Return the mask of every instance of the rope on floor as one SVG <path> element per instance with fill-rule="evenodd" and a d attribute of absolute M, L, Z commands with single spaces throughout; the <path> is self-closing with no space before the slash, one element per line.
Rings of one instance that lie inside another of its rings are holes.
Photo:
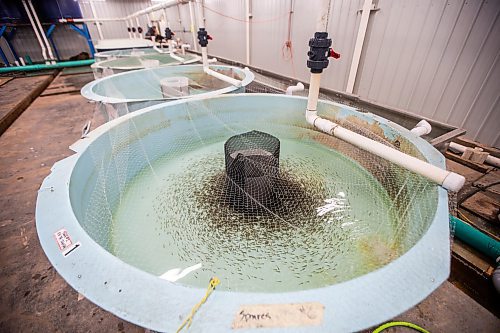
<path fill-rule="evenodd" d="M 212 277 L 210 281 L 205 295 L 201 300 L 200 302 L 195 305 L 192 309 L 190 314 L 189 315 L 183 322 L 177 330 L 176 333 L 179 333 L 184 327 L 189 328 L 192 322 L 192 320 L 195 314 L 199 309 L 206 301 L 211 294 L 215 289 L 218 284 L 220 284 L 220 280 L 216 277 Z"/>

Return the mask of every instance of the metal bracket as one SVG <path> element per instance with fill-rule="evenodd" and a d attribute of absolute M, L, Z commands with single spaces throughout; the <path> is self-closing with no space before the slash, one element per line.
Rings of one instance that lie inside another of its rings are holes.
<path fill-rule="evenodd" d="M 70 23 L 70 28 L 75 31 L 81 35 L 85 38 L 86 38 L 89 48 L 92 58 L 93 58 L 95 53 L 95 49 L 89 32 L 87 25 L 84 23 L 82 24 L 82 28 L 80 28 L 73 23 Z"/>

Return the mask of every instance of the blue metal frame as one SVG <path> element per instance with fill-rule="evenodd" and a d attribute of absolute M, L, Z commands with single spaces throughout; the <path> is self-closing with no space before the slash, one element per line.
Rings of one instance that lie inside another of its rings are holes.
<path fill-rule="evenodd" d="M 82 28 L 80 28 L 73 23 L 69 23 L 71 29 L 72 29 L 81 35 L 85 38 L 86 38 L 89 48 L 92 58 L 93 58 L 95 53 L 95 49 L 93 44 L 91 38 L 87 25 L 84 23 L 82 24 Z"/>
<path fill-rule="evenodd" d="M 8 25 L 3 25 L 1 26 L 0 27 L 0 38 L 3 37 L 5 38 L 6 42 L 16 61 L 20 58 L 19 57 L 10 41 L 12 40 L 15 34 L 16 30 L 15 26 L 7 33 L 6 34 L 7 26 Z M 10 66 L 10 65 L 6 56 L 3 50 L 0 47 L 0 55 L 6 66 Z"/>
<path fill-rule="evenodd" d="M 58 61 L 61 61 L 57 48 L 53 39 L 52 34 L 56 27 L 56 24 L 51 24 L 51 25 L 46 33 L 46 35 L 50 42 L 53 48 L 56 55 Z"/>

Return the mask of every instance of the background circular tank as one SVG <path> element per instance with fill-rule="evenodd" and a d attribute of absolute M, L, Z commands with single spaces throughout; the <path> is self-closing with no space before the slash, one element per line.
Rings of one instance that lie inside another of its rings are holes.
<path fill-rule="evenodd" d="M 103 108 L 107 108 L 106 112 L 111 115 L 112 112 L 117 116 L 121 116 L 130 112 L 149 106 L 180 98 L 189 98 L 195 96 L 201 97 L 233 92 L 245 92 L 245 87 L 253 81 L 254 75 L 248 70 L 230 66 L 214 65 L 209 68 L 242 81 L 240 88 L 204 73 L 202 65 L 185 65 L 183 66 L 170 66 L 131 71 L 110 76 L 90 82 L 82 88 L 81 92 L 84 97 L 91 101 L 99 102 Z M 161 81 L 169 77 L 187 77 L 189 81 L 189 92 L 188 96 L 168 97 L 162 92 Z"/>
<path fill-rule="evenodd" d="M 323 321 L 316 327 L 298 327 L 295 331 L 342 332 L 362 330 L 394 317 L 420 302 L 448 278 L 450 267 L 450 253 L 447 191 L 437 186 L 429 184 L 415 197 L 414 186 L 419 180 L 402 170 L 394 169 L 382 162 L 372 165 L 366 153 L 354 153 L 340 143 L 334 148 L 330 147 L 330 139 L 307 125 L 304 116 L 307 100 L 302 97 L 263 94 L 225 95 L 202 99 L 180 100 L 131 113 L 99 127 L 71 147 L 75 154 L 55 164 L 39 189 L 36 212 L 36 225 L 41 244 L 51 263 L 70 285 L 96 304 L 124 319 L 157 331 L 175 331 L 192 308 L 205 293 L 205 288 L 183 283 L 166 281 L 134 264 L 128 264 L 118 257 L 110 240 L 118 227 L 111 217 L 102 216 L 94 223 L 89 222 L 88 214 L 106 213 L 102 205 L 121 206 L 121 189 L 175 148 L 185 147 L 187 141 L 209 146 L 216 139 L 222 143 L 235 133 L 241 133 L 250 128 L 275 135 L 280 139 L 282 148 L 281 161 L 285 160 L 283 151 L 294 137 L 296 143 L 311 142 L 333 158 L 339 151 L 346 152 L 346 161 L 372 175 L 393 200 L 393 205 L 404 194 L 412 197 L 404 203 L 406 217 L 398 238 L 402 251 L 380 266 L 348 280 L 319 286 L 299 286 L 286 291 L 272 290 L 264 282 L 264 291 L 243 291 L 249 286 L 228 290 L 232 281 L 225 279 L 193 320 L 191 329 L 195 331 L 212 332 L 232 331 L 232 323 L 242 305 L 317 302 L 324 308 Z M 429 144 L 402 127 L 371 114 L 363 114 L 348 106 L 320 100 L 317 110 L 323 117 L 357 124 L 362 129 L 375 133 L 389 144 L 398 144 L 400 149 L 439 167 L 445 168 L 444 157 Z M 68 255 L 63 254 L 53 236 L 63 229 L 79 246 Z M 92 190 L 99 184 L 105 184 L 105 191 L 97 193 L 103 198 L 92 199 Z M 390 178 L 401 187 L 387 188 L 386 181 Z M 321 164 L 308 163 L 303 170 L 318 168 Z M 117 168 L 119 161 L 126 161 L 126 168 Z"/>
<path fill-rule="evenodd" d="M 91 65 L 95 79 L 115 74 L 139 69 L 181 65 L 194 63 L 202 59 L 198 56 L 193 54 L 177 55 L 174 57 L 168 53 L 160 53 L 156 52 L 155 54 L 148 54 L 125 57 L 101 61 L 95 63 Z"/>

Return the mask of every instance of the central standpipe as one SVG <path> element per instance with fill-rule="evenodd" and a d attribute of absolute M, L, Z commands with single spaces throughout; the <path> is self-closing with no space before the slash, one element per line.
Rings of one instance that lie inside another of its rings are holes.
<path fill-rule="evenodd" d="M 274 189 L 279 177 L 279 168 L 280 140 L 269 134 L 258 131 L 252 131 L 245 133 L 236 135 L 228 139 L 224 146 L 226 174 L 226 193 L 230 201 L 229 202 L 232 208 L 241 212 L 251 214 L 262 214 L 268 212 L 273 212 L 279 205 L 279 201 Z"/>

